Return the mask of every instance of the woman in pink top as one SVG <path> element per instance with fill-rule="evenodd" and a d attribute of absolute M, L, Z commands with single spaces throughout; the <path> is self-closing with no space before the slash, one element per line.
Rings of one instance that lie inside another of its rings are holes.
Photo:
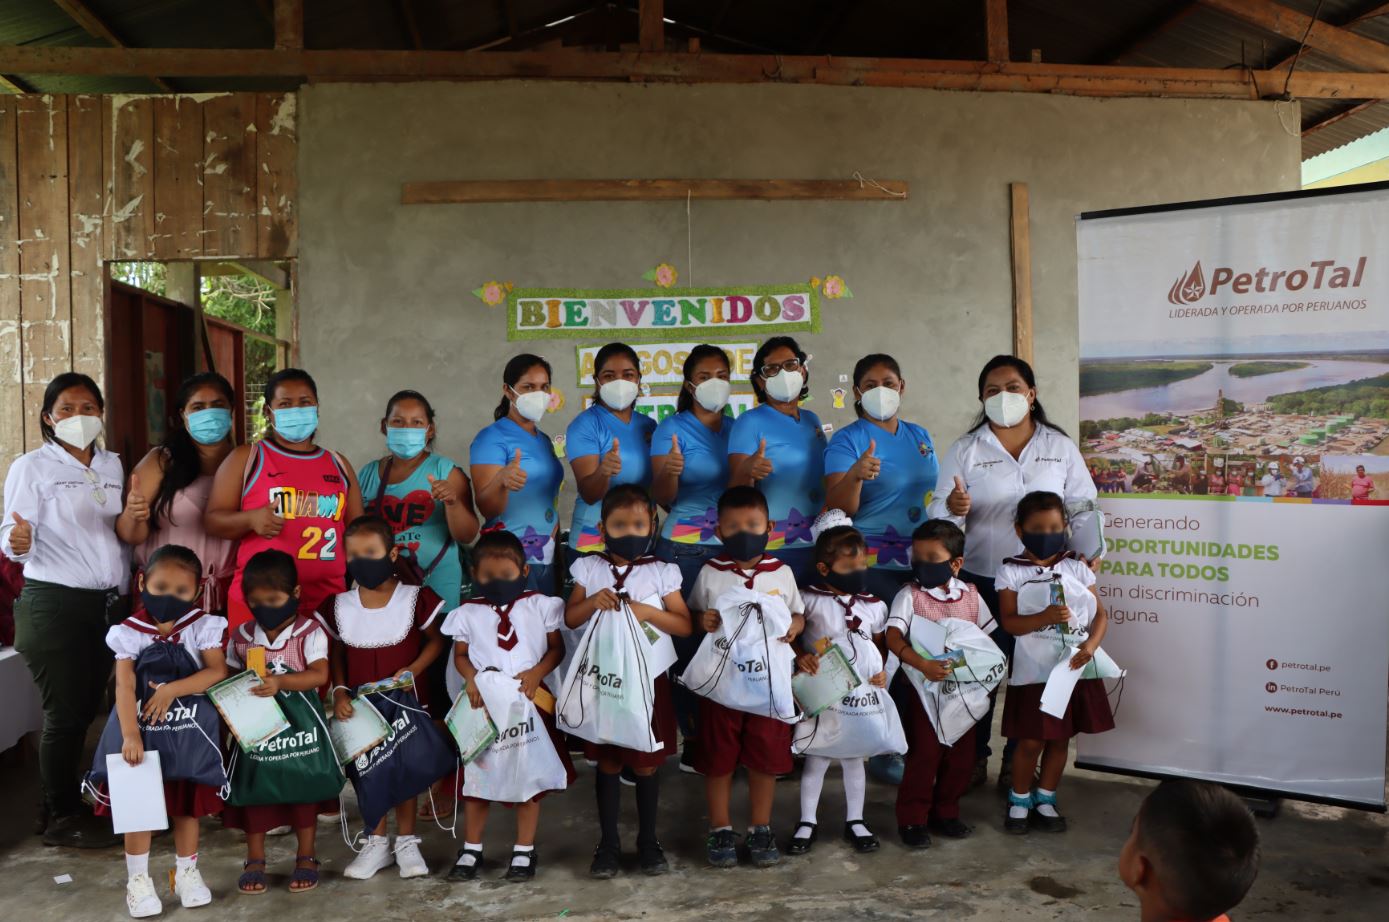
<path fill-rule="evenodd" d="M 202 523 L 216 470 L 233 449 L 232 426 L 233 388 L 223 376 L 212 372 L 194 375 L 183 382 L 176 397 L 177 413 L 171 421 L 164 443 L 150 451 L 136 466 L 131 478 L 126 508 L 116 521 L 117 536 L 134 547 L 134 560 L 141 569 L 155 549 L 168 544 L 184 545 L 196 554 L 204 568 L 200 609 L 218 613 L 225 608 L 228 587 L 233 576 L 236 542 L 207 534 Z"/>
<path fill-rule="evenodd" d="M 1355 477 L 1351 480 L 1351 500 L 1367 500 L 1371 498 L 1375 487 L 1373 479 L 1367 475 L 1365 467 L 1357 464 Z"/>

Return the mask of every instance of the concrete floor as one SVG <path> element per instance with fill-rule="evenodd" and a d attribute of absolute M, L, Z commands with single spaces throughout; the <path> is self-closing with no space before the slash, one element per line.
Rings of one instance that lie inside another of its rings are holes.
<path fill-rule="evenodd" d="M 991 784 L 964 800 L 964 819 L 976 826 L 975 836 L 960 842 L 939 842 L 928 852 L 907 852 L 896 841 L 892 809 L 894 789 L 870 782 L 867 820 L 884 841 L 880 853 L 860 857 L 836 837 L 843 821 L 843 794 L 836 770 L 830 773 L 820 811 L 821 830 L 828 835 L 809 856 L 786 860 L 774 870 L 714 870 L 703 865 L 704 806 L 701 779 L 678 773 L 673 762 L 663 769 L 663 839 L 675 870 L 665 878 L 642 878 L 629 855 L 628 873 L 608 883 L 588 880 L 585 873 L 597 835 L 591 769 L 582 765 L 574 789 L 544 801 L 538 845 L 542 868 L 532 885 L 511 885 L 499 880 L 514 832 L 510 815 L 497 809 L 485 842 L 488 860 L 484 881 L 449 885 L 439 877 L 401 881 L 392 867 L 369 882 L 345 881 L 339 873 L 351 857 L 336 825 L 320 825 L 323 882 L 315 893 L 292 897 L 284 891 L 294 849 L 292 836 L 270 840 L 271 893 L 258 897 L 240 896 L 233 890 L 245 849 L 238 835 L 207 822 L 199 863 L 215 897 L 209 910 L 185 910 L 166 898 L 164 918 L 264 919 L 267 914 L 292 910 L 295 922 L 375 922 L 393 919 L 777 919 L 821 913 L 867 919 L 1110 920 L 1138 919 L 1136 901 L 1115 877 L 1115 858 L 1149 782 L 1079 771 L 1070 772 L 1061 791 L 1073 831 L 1060 836 L 1005 837 L 1000 828 L 1001 806 Z M 1263 869 L 1255 888 L 1236 913 L 1237 919 L 1306 919 L 1335 915 L 1342 922 L 1381 922 L 1389 917 L 1389 823 L 1384 816 L 1287 802 L 1277 819 L 1260 822 L 1264 845 Z M 120 850 L 89 852 L 45 848 L 29 833 L 36 796 L 35 761 L 12 752 L 0 760 L 0 859 L 5 873 L 0 892 L 0 918 L 39 922 L 124 919 L 124 866 Z M 424 830 L 424 855 L 441 875 L 452 861 L 457 843 L 432 825 Z M 797 817 L 797 785 L 789 780 L 778 785 L 776 823 L 783 845 Z M 172 840 L 155 841 L 151 869 L 157 880 L 172 864 Z M 635 840 L 635 809 L 628 789 L 624 788 L 624 833 L 630 850 Z M 745 791 L 737 787 L 736 816 L 745 816 Z M 69 874 L 73 882 L 59 885 L 52 878 Z"/>

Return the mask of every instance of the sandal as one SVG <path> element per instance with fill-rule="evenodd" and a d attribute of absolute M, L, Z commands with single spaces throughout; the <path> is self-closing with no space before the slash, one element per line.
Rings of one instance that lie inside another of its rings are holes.
<path fill-rule="evenodd" d="M 243 862 L 243 873 L 238 877 L 237 888 L 242 894 L 251 895 L 260 895 L 265 893 L 269 887 L 265 871 L 265 859 L 254 859 Z M 253 865 L 259 865 L 260 870 L 249 870 Z"/>
<path fill-rule="evenodd" d="M 290 877 L 289 886 L 289 893 L 294 894 L 305 893 L 317 888 L 319 881 L 318 867 L 321 863 L 315 856 L 295 855 L 296 866 Z M 312 867 L 300 867 L 304 862 L 310 863 Z M 307 884 L 307 886 L 295 886 L 295 884 Z"/>

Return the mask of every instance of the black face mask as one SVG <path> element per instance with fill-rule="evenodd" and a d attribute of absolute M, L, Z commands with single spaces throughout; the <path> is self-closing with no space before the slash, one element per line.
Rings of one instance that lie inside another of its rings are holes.
<path fill-rule="evenodd" d="M 938 562 L 915 561 L 913 565 L 913 574 L 916 581 L 922 588 L 936 588 L 947 583 L 954 575 L 950 562 Z"/>
<path fill-rule="evenodd" d="M 478 592 L 491 604 L 497 606 L 509 605 L 525 593 L 527 578 L 523 576 L 511 580 L 495 579 L 477 584 Z"/>
<path fill-rule="evenodd" d="M 195 606 L 194 602 L 182 599 L 172 594 L 155 594 L 144 588 L 141 592 L 141 598 L 146 612 L 158 623 L 166 623 L 174 621 L 191 611 Z"/>
<path fill-rule="evenodd" d="M 1047 533 L 1033 532 L 1023 532 L 1021 536 L 1022 545 L 1036 558 L 1046 560 L 1060 553 L 1065 547 L 1067 538 L 1064 532 Z"/>
<path fill-rule="evenodd" d="M 610 553 L 628 561 L 636 560 L 647 552 L 651 543 L 651 535 L 621 535 L 604 539 L 606 548 Z"/>
<path fill-rule="evenodd" d="M 765 551 L 769 536 L 765 533 L 744 532 L 735 533 L 721 538 L 721 542 L 731 558 L 736 561 L 752 560 L 761 556 Z"/>
<path fill-rule="evenodd" d="M 348 573 L 355 582 L 368 589 L 375 589 L 395 574 L 395 563 L 388 556 L 379 558 L 365 557 L 359 557 L 349 560 L 346 568 Z"/>
<path fill-rule="evenodd" d="M 867 591 L 867 570 L 855 570 L 845 573 L 830 570 L 823 578 L 826 584 L 841 594 L 861 594 Z"/>
<path fill-rule="evenodd" d="M 259 605 L 249 605 L 251 612 L 257 624 L 265 631 L 273 631 L 297 615 L 299 599 L 291 597 L 281 606 Z"/>

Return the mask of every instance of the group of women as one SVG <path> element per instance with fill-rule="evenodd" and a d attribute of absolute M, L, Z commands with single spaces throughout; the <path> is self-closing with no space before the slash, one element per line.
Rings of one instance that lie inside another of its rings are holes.
<path fill-rule="evenodd" d="M 978 374 L 978 420 L 940 457 L 926 428 L 898 416 L 907 379 L 891 355 L 867 354 L 853 368 L 854 422 L 829 436 L 817 415 L 804 407 L 811 375 L 807 354 L 793 338 L 776 335 L 757 348 L 750 378 L 758 405 L 735 418 L 728 411 L 732 369 L 723 348 L 703 344 L 689 352 L 676 413 L 658 424 L 635 409 L 642 376 L 639 357 L 629 345 L 611 342 L 596 353 L 593 401 L 566 428 L 565 448 L 576 491 L 566 542 L 561 529 L 560 493 L 565 471 L 543 422 L 551 404 L 551 366 L 541 355 L 517 354 L 504 367 L 494 421 L 474 436 L 467 470 L 433 450 L 436 414 L 424 395 L 408 389 L 391 396 L 379 424 L 385 451 L 357 467 L 317 442 L 319 394 L 309 373 L 290 368 L 273 375 L 265 388 L 266 437 L 239 447 L 231 429 L 239 396 L 219 374 L 200 374 L 183 383 L 167 439 L 126 473 L 118 457 L 100 446 L 104 401 L 96 382 L 76 372 L 57 376 L 47 387 L 40 416 L 45 444 L 15 461 L 5 481 L 0 551 L 24 566 L 25 587 L 16 607 L 16 645 L 40 689 L 45 711 L 39 758 L 44 794 L 40 829 L 49 845 L 112 845 L 109 825 L 95 821 L 79 799 L 80 762 L 87 728 L 99 713 L 112 663 L 104 632 L 125 613 L 132 574 L 155 548 L 172 542 L 190 547 L 204 564 L 202 608 L 226 611 L 234 627 L 249 617 L 237 583 L 240 567 L 261 549 L 282 548 L 297 560 L 305 613 L 346 585 L 342 529 L 365 510 L 390 521 L 399 547 L 450 608 L 459 604 L 463 575 L 460 551 L 483 530 L 510 530 L 526 548 L 531 589 L 558 595 L 566 561 L 602 548 L 597 516 L 604 495 L 617 484 L 640 483 L 666 512 L 654 553 L 680 567 L 687 595 L 702 564 L 722 549 L 715 534 L 717 497 L 730 485 L 755 485 L 766 497 L 774 527 L 767 549 L 807 581 L 813 568 L 811 525 L 822 508 L 840 508 L 850 515 L 870 546 L 870 591 L 887 600 L 911 577 L 911 531 L 927 518 L 949 518 L 967 530 L 965 578 L 996 612 L 993 578 L 1000 561 L 1021 551 L 1012 516 L 1022 495 L 1044 489 L 1070 500 L 1094 498 L 1095 487 L 1075 444 L 1046 418 L 1030 365 L 1015 356 L 996 356 Z M 980 735 L 978 773 L 988 752 L 988 719 Z M 1008 653 L 1011 636 L 996 638 Z"/>

